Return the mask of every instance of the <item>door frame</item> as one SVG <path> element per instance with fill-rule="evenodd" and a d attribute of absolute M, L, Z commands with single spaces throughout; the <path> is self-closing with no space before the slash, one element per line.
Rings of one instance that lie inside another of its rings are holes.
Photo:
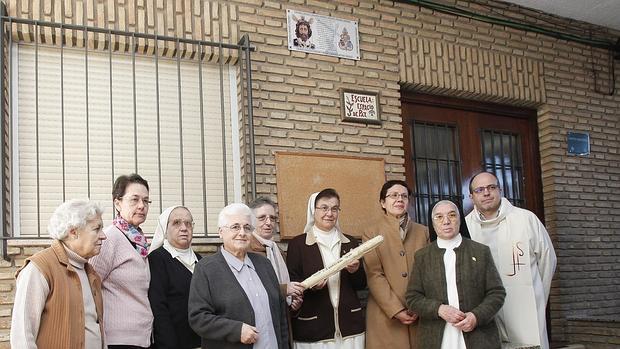
<path fill-rule="evenodd" d="M 411 147 L 411 141 L 408 128 L 411 117 L 411 105 L 415 104 L 423 106 L 452 109 L 462 111 L 466 114 L 471 113 L 483 113 L 491 116 L 516 118 L 527 121 L 527 127 L 522 144 L 523 160 L 525 164 L 532 164 L 524 168 L 524 198 L 534 198 L 534 200 L 526 200 L 526 208 L 536 214 L 544 224 L 544 200 L 542 192 L 542 185 L 541 168 L 538 133 L 537 114 L 536 109 L 503 105 L 494 103 L 469 100 L 459 98 L 417 93 L 402 93 L 401 98 L 401 105 L 403 136 L 403 144 L 406 155 Z M 462 161 L 461 176 L 464 200 L 463 207 L 467 212 L 472 208 L 468 187 L 471 177 L 480 171 L 481 167 Z M 479 140 L 461 137 L 462 133 L 459 129 L 459 149 L 480 149 Z M 405 155 L 405 174 L 407 183 L 413 188 L 415 180 L 411 158 Z M 476 132 L 480 125 L 476 123 L 470 122 L 465 125 L 470 128 L 469 132 Z M 493 128 L 501 128 L 501 124 L 493 123 Z M 481 163 L 481 151 L 477 156 Z"/>

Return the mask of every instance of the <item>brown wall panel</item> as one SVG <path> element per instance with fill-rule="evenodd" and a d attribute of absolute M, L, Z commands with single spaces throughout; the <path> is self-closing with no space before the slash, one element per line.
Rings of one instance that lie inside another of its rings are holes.
<path fill-rule="evenodd" d="M 339 222 L 343 232 L 360 238 L 363 229 L 383 214 L 378 201 L 378 194 L 385 180 L 384 160 L 380 158 L 368 158 L 310 153 L 277 152 L 276 157 L 276 171 L 278 199 L 280 218 L 280 232 L 283 239 L 291 238 L 303 233 L 306 222 L 308 197 L 313 193 L 326 188 L 334 188 L 339 194 L 341 211 L 339 217 Z"/>

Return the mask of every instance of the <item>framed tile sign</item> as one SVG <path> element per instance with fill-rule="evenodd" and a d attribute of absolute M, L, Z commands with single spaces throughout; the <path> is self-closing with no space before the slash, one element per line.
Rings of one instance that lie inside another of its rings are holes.
<path fill-rule="evenodd" d="M 358 31 L 358 25 L 357 21 L 353 21 L 304 12 L 287 9 L 287 18 L 288 44 L 289 50 L 325 55 L 343 58 L 347 59 L 360 60 L 360 55 Z"/>
<path fill-rule="evenodd" d="M 341 92 L 341 112 L 343 121 L 347 121 L 364 123 L 381 124 L 379 105 L 379 94 L 375 92 L 360 91 L 344 89 Z"/>

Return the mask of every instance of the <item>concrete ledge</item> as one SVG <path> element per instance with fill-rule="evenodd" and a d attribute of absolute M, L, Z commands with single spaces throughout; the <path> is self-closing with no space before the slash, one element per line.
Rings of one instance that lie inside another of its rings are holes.
<path fill-rule="evenodd" d="M 48 238 L 43 238 L 39 239 L 11 239 L 7 240 L 8 246 L 11 247 L 38 246 L 47 246 L 51 245 L 52 239 Z"/>

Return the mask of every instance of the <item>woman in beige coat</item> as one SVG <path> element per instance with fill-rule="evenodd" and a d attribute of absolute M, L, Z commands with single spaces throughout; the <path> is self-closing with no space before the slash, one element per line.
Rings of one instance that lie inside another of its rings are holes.
<path fill-rule="evenodd" d="M 366 349 L 405 348 L 415 348 L 415 336 L 417 315 L 408 310 L 405 301 L 405 294 L 408 282 L 409 273 L 413 264 L 415 252 L 429 243 L 428 229 L 424 226 L 413 222 L 406 213 L 409 202 L 410 190 L 404 181 L 392 180 L 385 183 L 381 190 L 379 200 L 385 215 L 363 234 L 363 240 L 366 241 L 378 235 L 383 235 L 385 240 L 379 247 L 364 256 L 364 261 L 368 285 L 370 290 L 367 307 L 366 342 Z"/>

